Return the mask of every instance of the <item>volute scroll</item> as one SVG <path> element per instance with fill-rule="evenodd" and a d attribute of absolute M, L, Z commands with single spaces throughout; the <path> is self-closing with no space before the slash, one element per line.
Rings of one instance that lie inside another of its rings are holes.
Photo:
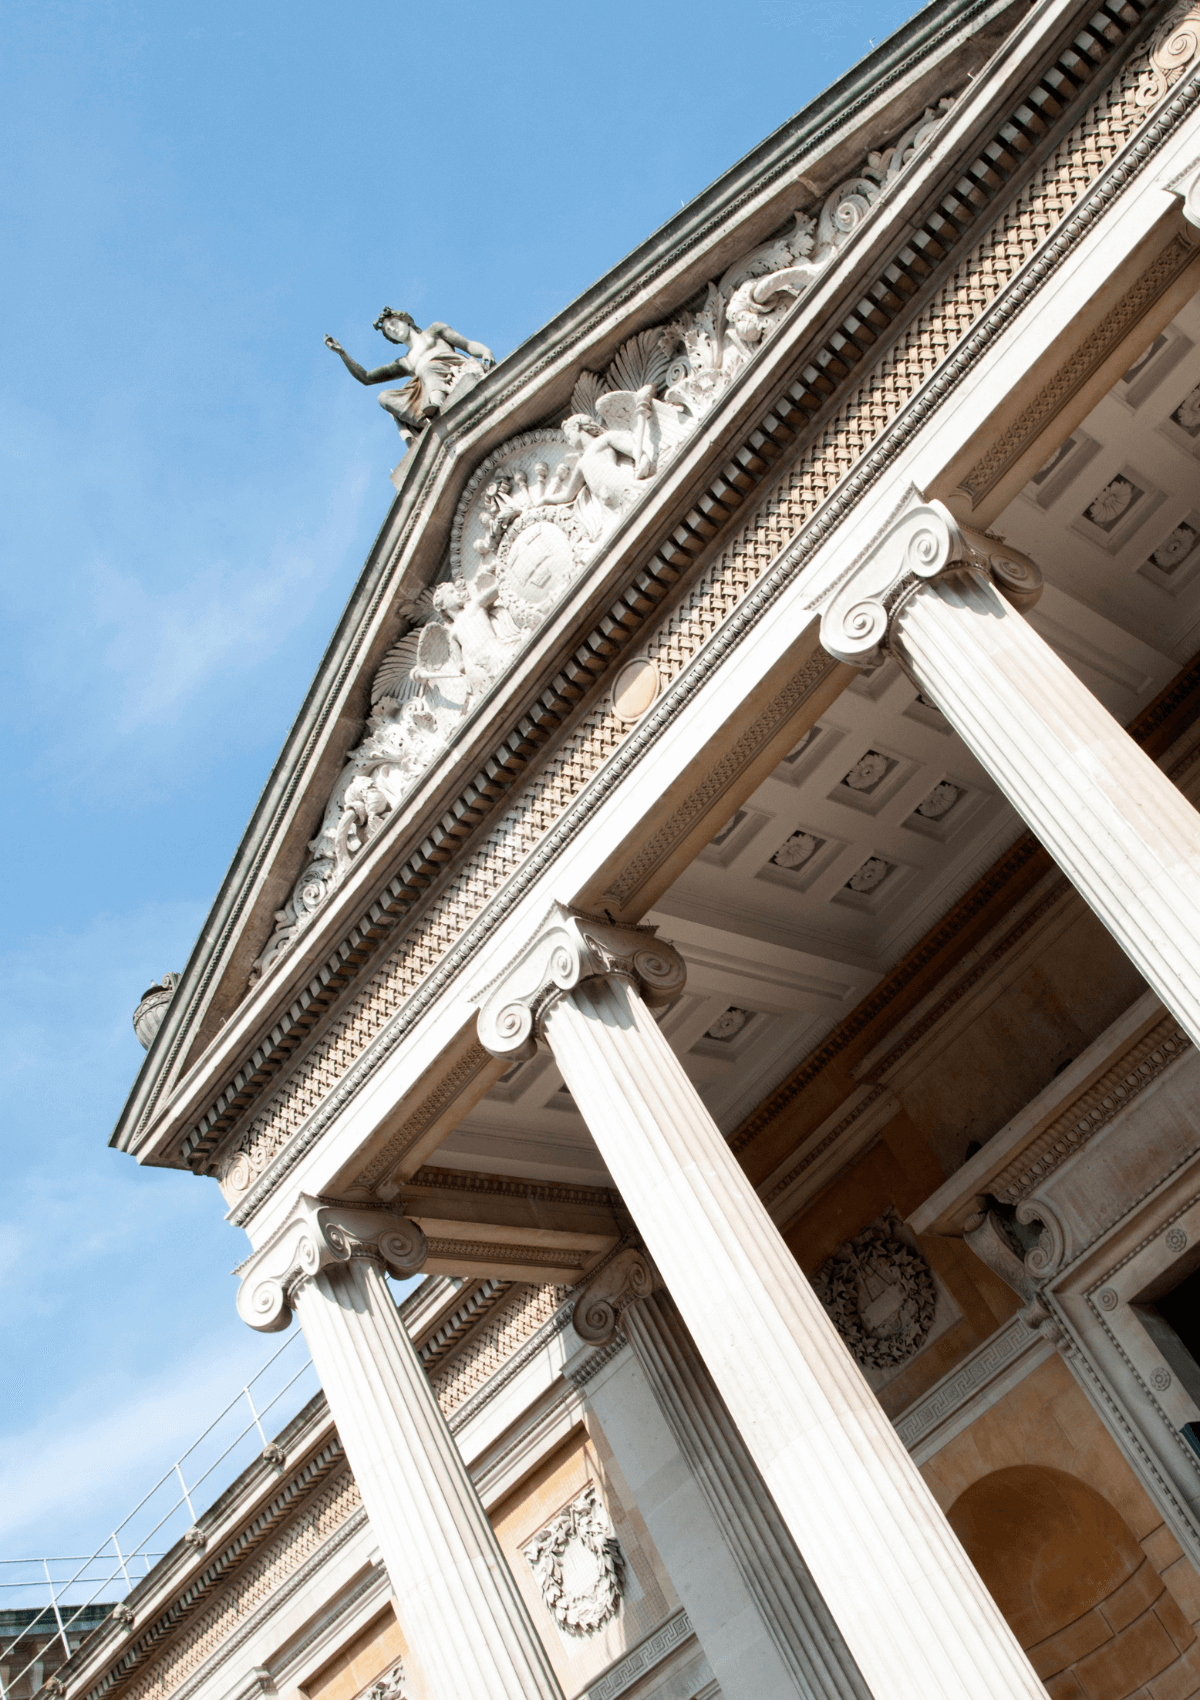
<path fill-rule="evenodd" d="M 982 572 L 1011 605 L 1023 612 L 1037 601 L 1044 585 L 1041 571 L 1028 557 L 999 540 L 962 525 L 940 500 L 927 500 L 914 487 L 900 512 L 859 558 L 822 612 L 821 644 L 837 660 L 864 668 L 879 665 L 890 645 L 898 612 L 924 585 L 955 571 Z"/>
<path fill-rule="evenodd" d="M 647 1297 L 662 1284 L 656 1270 L 644 1252 L 636 1247 L 628 1247 L 619 1252 L 597 1272 L 576 1300 L 572 1315 L 572 1325 L 582 1340 L 594 1345 L 604 1345 L 613 1339 L 624 1311 L 637 1300 Z"/>
<path fill-rule="evenodd" d="M 269 1242 L 238 1268 L 242 1278 L 237 1297 L 237 1310 L 243 1321 L 260 1332 L 277 1332 L 289 1327 L 298 1288 L 323 1269 L 359 1257 L 371 1259 L 396 1278 L 405 1278 L 419 1272 L 429 1254 L 425 1234 L 418 1224 L 388 1210 L 327 1203 L 303 1194 L 292 1217 Z"/>
<path fill-rule="evenodd" d="M 519 1062 L 535 1055 L 541 1021 L 555 1000 L 587 979 L 616 974 L 632 981 L 649 1007 L 666 1006 L 682 993 L 686 979 L 686 964 L 673 946 L 657 938 L 652 927 L 617 925 L 555 905 L 535 937 L 496 979 L 478 991 L 473 1000 L 479 1006 L 478 1029 L 480 1044 L 493 1055 Z"/>

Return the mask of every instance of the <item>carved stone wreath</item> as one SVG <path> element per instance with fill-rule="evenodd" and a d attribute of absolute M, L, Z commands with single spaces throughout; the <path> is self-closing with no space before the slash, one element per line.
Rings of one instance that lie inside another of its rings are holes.
<path fill-rule="evenodd" d="M 619 1610 L 623 1588 L 624 1560 L 610 1520 L 592 1485 L 588 1487 L 526 1545 L 523 1552 L 541 1589 L 542 1599 L 562 1630 L 571 1635 L 590 1636 L 603 1627 Z"/>
<path fill-rule="evenodd" d="M 403 1689 L 405 1674 L 402 1660 L 398 1660 L 359 1695 L 359 1700 L 404 1700 Z"/>
<path fill-rule="evenodd" d="M 876 1223 L 839 1247 L 812 1277 L 812 1285 L 854 1358 L 863 1369 L 886 1370 L 906 1361 L 923 1345 L 933 1324 L 937 1294 L 931 1269 L 920 1251 L 896 1234 L 891 1221 Z"/>

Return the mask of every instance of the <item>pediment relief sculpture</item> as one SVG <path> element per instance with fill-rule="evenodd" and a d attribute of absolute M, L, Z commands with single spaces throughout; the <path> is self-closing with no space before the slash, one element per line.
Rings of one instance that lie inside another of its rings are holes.
<path fill-rule="evenodd" d="M 922 1347 L 933 1325 L 938 1298 L 931 1268 L 918 1248 L 900 1236 L 890 1217 L 875 1223 L 839 1247 L 811 1277 L 813 1288 L 860 1368 L 883 1371 L 905 1362 Z"/>
<path fill-rule="evenodd" d="M 517 659 L 534 631 L 589 567 L 618 523 L 660 475 L 793 306 L 813 285 L 943 121 L 952 101 L 928 109 L 893 145 L 874 153 L 815 210 L 797 210 L 785 231 L 745 255 L 684 312 L 627 340 L 603 373 L 580 372 L 561 425 L 522 433 L 491 453 L 474 472 L 459 500 L 441 580 L 412 611 L 406 628 L 376 672 L 365 739 L 347 756 L 306 863 L 250 976 L 253 985 L 292 945 L 347 876 L 350 866 L 448 745 L 472 711 Z M 411 370 L 427 416 L 463 393 L 450 361 L 492 356 L 439 324 L 419 333 L 407 316 L 387 309 L 378 321 L 386 336 L 412 344 L 406 359 L 368 373 L 327 338 L 360 382 L 375 383 Z M 410 386 L 380 398 L 409 434 L 418 427 Z"/>
<path fill-rule="evenodd" d="M 595 1633 L 615 1616 L 620 1607 L 624 1580 L 624 1559 L 610 1520 L 592 1484 L 558 1514 L 523 1549 L 548 1610 L 565 1634 L 584 1637 Z"/>

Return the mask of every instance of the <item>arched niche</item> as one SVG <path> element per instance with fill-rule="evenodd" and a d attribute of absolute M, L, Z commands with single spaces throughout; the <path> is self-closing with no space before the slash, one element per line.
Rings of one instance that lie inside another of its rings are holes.
<path fill-rule="evenodd" d="M 1067 1472 L 1035 1465 L 999 1469 L 973 1483 L 950 1508 L 948 1519 L 1044 1681 L 1074 1671 L 1086 1693 L 1117 1700 L 1136 1693 L 1152 1677 L 1181 1661 L 1200 1660 L 1200 1642 L 1123 1517 L 1096 1489 Z M 1051 1693 L 1060 1692 L 1061 1683 L 1051 1682 Z"/>

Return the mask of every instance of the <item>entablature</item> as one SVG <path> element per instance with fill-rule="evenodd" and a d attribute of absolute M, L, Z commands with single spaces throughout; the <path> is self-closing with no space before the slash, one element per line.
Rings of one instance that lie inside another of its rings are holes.
<path fill-rule="evenodd" d="M 482 829 L 491 801 L 481 789 L 459 814 L 443 806 L 504 720 L 518 714 L 513 769 L 531 775 L 553 746 L 538 734 L 558 719 L 554 737 L 562 739 L 607 695 L 610 661 L 630 652 L 646 618 L 680 607 L 695 573 L 709 561 L 748 495 L 725 476 L 742 468 L 756 497 L 754 470 L 734 458 L 723 468 L 724 500 L 703 516 L 697 491 L 750 426 L 749 450 L 763 463 L 757 489 L 769 490 L 784 448 L 815 436 L 846 394 L 835 385 L 833 399 L 804 385 L 817 339 L 839 337 L 845 377 L 857 381 L 895 344 L 906 322 L 945 275 L 940 269 L 897 304 L 898 315 L 875 335 L 860 317 L 861 340 L 851 343 L 838 328 L 866 269 L 886 265 L 901 233 L 910 250 L 916 221 L 946 200 L 945 171 L 996 119 L 996 89 L 975 87 L 936 138 L 921 173 L 899 185 L 887 208 L 860 235 L 853 272 L 835 268 L 804 299 L 803 305 L 732 386 L 702 437 L 680 452 L 651 495 L 615 534 L 597 573 L 544 626 L 527 652 L 517 691 L 492 707 L 429 783 L 415 791 L 396 820 L 362 858 L 290 964 L 286 958 L 245 1003 L 176 1092 L 167 1116 L 140 1145 L 143 1161 L 185 1161 L 180 1141 L 203 1098 L 218 1111 L 190 1147 L 195 1167 L 206 1167 L 219 1141 L 244 1120 L 269 1079 L 314 1029 L 306 1011 L 323 1016 L 331 1001 L 391 930 L 396 916 L 422 910 L 458 871 L 450 862 L 473 827 Z M 601 641 L 574 654 L 586 678 L 572 701 L 574 682 L 561 671 L 561 655 L 590 623 Z M 1044 60 L 1048 35 L 1061 59 L 1064 38 L 1078 27 L 1078 9 L 1062 8 L 1045 27 L 1037 45 Z M 964 242 L 975 236 L 975 218 L 989 202 L 984 185 L 974 182 L 959 201 Z M 996 194 L 1025 179 L 1060 132 L 1054 126 L 1005 182 L 997 173 Z M 825 541 L 855 492 L 815 532 L 814 543 Z M 639 564 L 664 530 L 676 520 L 673 543 L 659 544 L 648 565 Z M 179 1036 L 184 1006 L 170 1015 L 164 1031 Z M 1084 80 L 1069 112 L 1097 91 Z M 619 599 L 597 623 L 595 618 L 615 590 Z M 415 841 L 399 874 L 393 871 Z M 214 1095 L 216 1078 L 230 1082 Z M 788 570 L 801 564 L 794 552 Z"/>
<path fill-rule="evenodd" d="M 190 970 L 155 1060 L 175 1080 L 242 1000 L 247 976 L 270 931 L 268 917 L 282 903 L 304 860 L 304 849 L 364 715 L 368 681 L 395 640 L 404 611 L 436 574 L 462 487 L 482 460 L 511 435 L 561 416 L 582 367 L 603 369 L 632 334 L 680 309 L 705 283 L 789 221 L 797 201 L 818 201 L 856 164 L 865 147 L 878 147 L 945 94 L 947 75 L 957 82 L 981 67 L 1018 9 L 1010 0 L 983 0 L 969 7 L 933 7 L 740 164 L 515 354 L 474 394 L 432 423 L 406 461 L 398 495 L 223 887 L 201 946 L 205 965 Z M 445 811 L 426 799 L 432 820 Z"/>

